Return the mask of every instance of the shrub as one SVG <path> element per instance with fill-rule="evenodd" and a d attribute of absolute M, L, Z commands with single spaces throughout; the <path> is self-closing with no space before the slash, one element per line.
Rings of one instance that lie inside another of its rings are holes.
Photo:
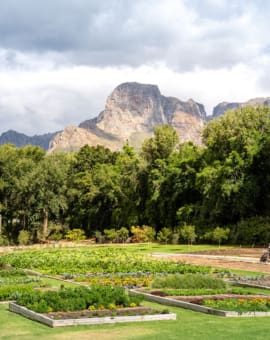
<path fill-rule="evenodd" d="M 104 233 L 107 241 L 112 242 L 116 242 L 117 240 L 117 235 L 118 237 L 116 230 L 114 229 L 104 229 Z"/>
<path fill-rule="evenodd" d="M 76 228 L 71 230 L 70 230 L 66 233 L 65 238 L 72 241 L 77 241 L 86 239 L 85 232 L 81 229 Z"/>
<path fill-rule="evenodd" d="M 30 239 L 30 235 L 28 231 L 24 230 L 21 230 L 19 233 L 18 237 L 18 241 L 19 245 L 26 245 L 28 244 Z"/>
<path fill-rule="evenodd" d="M 221 288 L 226 288 L 226 283 L 222 280 L 218 278 L 211 277 L 210 275 L 192 274 L 186 274 L 182 275 L 178 274 L 173 275 L 169 275 L 165 277 L 159 277 L 154 280 L 152 284 L 152 288 L 167 288 L 180 289 L 203 288 L 214 289 Z"/>
<path fill-rule="evenodd" d="M 55 223 L 50 223 L 49 226 L 48 230 L 48 234 L 47 239 L 49 239 L 47 240 L 58 241 L 65 237 L 64 236 L 67 230 L 67 226 Z"/>
<path fill-rule="evenodd" d="M 270 217 L 257 216 L 249 219 L 242 220 L 231 228 L 232 230 L 231 235 L 232 239 L 232 243 L 236 244 L 236 243 L 244 245 L 251 245 L 255 246 L 260 245 L 267 245 L 270 239 Z"/>
<path fill-rule="evenodd" d="M 122 287 L 115 287 L 98 285 L 90 287 L 92 288 L 83 287 L 62 289 L 58 291 L 49 291 L 45 292 L 35 291 L 29 294 L 30 293 L 21 294 L 17 299 L 17 304 L 24 306 L 37 312 L 44 313 L 48 311 L 72 311 L 97 308 L 110 308 L 114 305 L 115 307 L 120 305 L 127 307 L 133 304 L 139 305 L 143 299 L 142 295 L 130 296 Z"/>
<path fill-rule="evenodd" d="M 25 293 L 29 294 L 33 292 L 34 285 L 26 284 L 16 284 L 12 285 L 4 285 L 0 287 L 0 301 L 4 301 L 13 300 L 20 296 L 21 294 L 25 294 Z"/>
<path fill-rule="evenodd" d="M 149 242 L 153 241 L 155 236 L 155 232 L 153 228 L 149 226 L 144 225 L 142 226 L 132 226 L 131 229 L 131 233 L 133 234 L 132 239 L 133 242 Z"/>
<path fill-rule="evenodd" d="M 123 242 L 123 243 L 128 239 L 129 235 L 129 230 L 127 228 L 123 227 L 118 230 L 117 231 L 117 239 L 119 242 Z"/>

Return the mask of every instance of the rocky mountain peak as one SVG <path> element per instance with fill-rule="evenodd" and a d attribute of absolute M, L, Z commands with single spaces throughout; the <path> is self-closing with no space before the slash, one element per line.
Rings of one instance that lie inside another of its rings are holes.
<path fill-rule="evenodd" d="M 133 82 L 131 83 L 124 83 L 116 87 L 116 88 L 108 98 L 106 104 L 105 109 L 99 116 L 97 120 L 97 126 L 98 128 L 121 138 L 127 139 L 132 133 L 144 131 L 149 131 L 149 129 L 153 129 L 155 125 L 166 124 L 166 119 L 162 107 L 162 98 L 159 90 L 156 85 L 141 84 Z"/>
<path fill-rule="evenodd" d="M 114 89 L 107 99 L 105 109 L 95 118 L 82 122 L 76 130 L 72 129 L 72 134 L 69 129 L 65 130 L 61 137 L 57 136 L 51 145 L 52 149 L 61 149 L 63 144 L 64 149 L 71 148 L 71 144 L 76 144 L 76 148 L 85 144 L 95 145 L 100 144 L 115 149 L 119 148 L 128 141 L 132 145 L 136 147 L 140 147 L 145 138 L 149 138 L 153 133 L 155 126 L 160 125 L 168 124 L 174 127 L 179 134 L 180 142 L 191 140 L 196 143 L 201 144 L 201 138 L 200 133 L 204 123 L 206 115 L 203 105 L 198 103 L 191 99 L 185 102 L 173 97 L 166 97 L 161 94 L 159 88 L 155 85 L 131 82 L 121 84 Z M 87 134 L 81 131 L 81 128 L 89 133 Z"/>
<path fill-rule="evenodd" d="M 226 111 L 248 106 L 254 106 L 252 107 L 261 106 L 270 106 L 270 97 L 261 97 L 259 98 L 254 98 L 249 100 L 245 102 L 222 102 L 218 104 L 218 105 L 214 107 L 213 112 L 212 118 L 216 118 L 224 114 Z"/>

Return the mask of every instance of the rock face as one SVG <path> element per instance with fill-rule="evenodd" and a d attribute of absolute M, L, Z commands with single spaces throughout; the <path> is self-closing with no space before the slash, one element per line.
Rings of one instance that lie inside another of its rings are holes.
<path fill-rule="evenodd" d="M 54 133 L 30 137 L 13 131 L 9 131 L 0 135 L 0 144 L 8 143 L 12 143 L 19 147 L 28 144 L 38 145 L 47 150 L 49 146 L 49 152 L 57 151 L 74 151 L 86 144 L 93 146 L 102 145 L 113 150 L 119 150 L 127 141 L 138 150 L 144 140 L 152 136 L 155 126 L 167 124 L 172 126 L 177 132 L 181 142 L 188 141 L 192 141 L 197 144 L 201 144 L 201 131 L 207 120 L 218 117 L 226 112 L 226 111 L 250 105 L 253 106 L 263 105 L 270 106 L 270 97 L 264 98 L 255 98 L 243 103 L 236 103 L 222 102 L 215 107 L 213 111 L 213 115 L 206 117 L 206 113 L 203 105 L 198 103 L 191 99 L 185 102 L 173 97 L 166 97 L 161 94 L 159 88 L 155 85 L 133 83 L 124 83 L 116 87 L 106 101 L 105 109 L 95 118 L 82 122 L 79 127 L 69 126 L 59 133 Z"/>
<path fill-rule="evenodd" d="M 224 114 L 226 111 L 235 109 L 248 106 L 254 106 L 252 107 L 261 106 L 270 106 L 270 97 L 265 97 L 267 98 L 257 98 L 251 99 L 246 102 L 240 103 L 235 103 L 223 102 L 214 107 L 213 112 L 212 118 L 216 118 Z"/>
<path fill-rule="evenodd" d="M 0 145 L 9 143 L 14 145 L 18 147 L 21 147 L 29 144 L 39 146 L 46 150 L 49 148 L 49 144 L 52 138 L 53 140 L 54 136 L 56 136 L 58 132 L 44 134 L 42 135 L 37 135 L 30 137 L 24 134 L 11 130 L 8 131 L 3 133 L 2 133 L 0 137 Z"/>
<path fill-rule="evenodd" d="M 107 146 L 120 147 L 127 141 L 132 145 L 139 147 L 145 138 L 150 137 L 154 130 L 155 126 L 160 125 L 168 124 L 174 127 L 178 133 L 181 141 L 186 141 L 191 140 L 196 143 L 201 144 L 200 132 L 206 119 L 206 114 L 203 105 L 195 102 L 191 99 L 186 102 L 181 101 L 176 98 L 162 96 L 157 85 L 151 85 L 135 83 L 123 83 L 117 87 L 107 99 L 105 109 L 96 118 L 82 122 L 79 127 L 88 131 L 91 135 L 95 137 L 92 142 L 88 139 L 87 144 L 94 145 L 97 143 Z M 62 141 L 57 136 L 50 145 L 54 145 L 54 149 L 66 149 Z"/>
<path fill-rule="evenodd" d="M 116 140 L 107 141 L 106 139 L 102 138 L 91 132 L 83 128 L 78 127 L 74 126 L 68 126 L 61 132 L 56 135 L 52 140 L 50 144 L 48 152 L 50 153 L 56 151 L 76 151 L 81 147 L 87 144 L 93 146 L 102 145 L 111 149 L 112 150 L 118 150 L 120 147 L 120 143 Z"/>

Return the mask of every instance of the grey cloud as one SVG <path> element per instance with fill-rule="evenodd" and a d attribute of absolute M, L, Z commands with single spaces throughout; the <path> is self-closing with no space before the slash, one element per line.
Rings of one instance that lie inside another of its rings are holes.
<path fill-rule="evenodd" d="M 223 0 L 193 0 L 189 1 L 165 0 L 136 0 L 109 0 L 105 1 L 91 0 L 49 0 L 45 1 L 29 0 L 2 0 L 0 4 L 0 47 L 7 50 L 41 54 L 49 53 L 55 63 L 64 63 L 81 64 L 97 66 L 118 66 L 127 65 L 135 67 L 145 64 L 163 63 L 172 68 L 181 71 L 188 71 L 197 67 L 206 68 L 215 68 L 230 67 L 238 63 L 242 63 L 251 58 L 256 51 L 250 47 L 253 43 L 253 38 L 247 30 L 254 24 L 258 14 L 258 5 L 260 1 L 256 2 L 249 0 L 243 4 L 240 0 L 232 2 Z M 238 22 L 246 15 L 250 16 L 250 22 L 246 26 Z M 14 56 L 10 62 L 17 61 Z M 257 27 L 256 37 L 260 32 Z M 269 24 L 265 22 L 268 28 Z"/>
<path fill-rule="evenodd" d="M 17 95 L 16 102 L 12 102 L 12 99 L 8 100 L 1 104 L 1 96 L 0 99 L 0 122 L 1 132 L 8 130 L 11 128 L 19 132 L 23 132 L 29 135 L 40 134 L 47 132 L 52 132 L 63 129 L 67 125 L 77 125 L 82 121 L 98 114 L 102 106 L 99 98 L 85 95 L 75 90 L 69 90 L 64 88 L 49 86 L 32 90 L 30 97 L 26 98 L 22 95 Z"/>

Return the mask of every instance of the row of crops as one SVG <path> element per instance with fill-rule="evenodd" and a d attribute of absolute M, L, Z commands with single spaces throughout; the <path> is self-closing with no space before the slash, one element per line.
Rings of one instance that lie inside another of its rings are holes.
<path fill-rule="evenodd" d="M 133 301 L 127 294 L 126 288 L 135 288 L 154 295 L 175 297 L 210 296 L 224 294 L 232 296 L 233 300 L 227 306 L 225 302 L 220 304 L 225 310 L 232 307 L 235 302 L 234 310 L 270 310 L 270 301 L 267 290 L 252 288 L 245 288 L 232 286 L 219 277 L 212 268 L 205 266 L 199 266 L 164 260 L 156 260 L 146 255 L 132 254 L 123 249 L 83 247 L 84 248 L 23 251 L 4 255 L 0 257 L 0 300 L 15 300 L 39 312 L 47 312 L 61 310 L 78 310 L 82 308 L 93 309 L 112 308 L 112 306 L 139 306 L 139 301 Z M 91 293 L 87 290 L 75 288 L 70 289 L 64 288 L 65 283 L 61 286 L 62 291 L 48 286 L 42 277 L 27 275 L 24 270 L 26 269 L 57 277 L 61 279 L 83 284 L 91 287 Z M 215 306 L 210 297 L 201 297 L 197 302 L 192 298 L 197 303 L 211 307 Z M 63 294 L 67 297 L 67 301 L 54 306 L 51 301 L 62 301 Z M 91 294 L 95 294 L 95 303 L 89 300 Z M 120 298 L 127 299 L 125 303 L 118 303 Z M 99 296 L 109 297 L 106 301 Z M 262 299 L 258 299 L 258 294 L 263 295 Z M 117 298 L 111 296 L 112 292 L 116 294 Z M 82 297 L 87 295 L 88 302 Z M 100 295 L 94 293 L 103 291 Z"/>
<path fill-rule="evenodd" d="M 27 251 L 4 255 L 0 257 L 0 266 L 8 264 L 16 268 L 36 270 L 51 275 L 76 274 L 82 274 L 130 273 L 139 272 L 152 274 L 159 273 L 210 273 L 210 267 L 202 266 L 198 266 L 162 260 L 158 261 L 151 258 L 145 255 L 131 254 L 122 249 L 94 248 L 77 248 L 75 249 L 57 249 L 44 251 L 44 250 Z"/>

